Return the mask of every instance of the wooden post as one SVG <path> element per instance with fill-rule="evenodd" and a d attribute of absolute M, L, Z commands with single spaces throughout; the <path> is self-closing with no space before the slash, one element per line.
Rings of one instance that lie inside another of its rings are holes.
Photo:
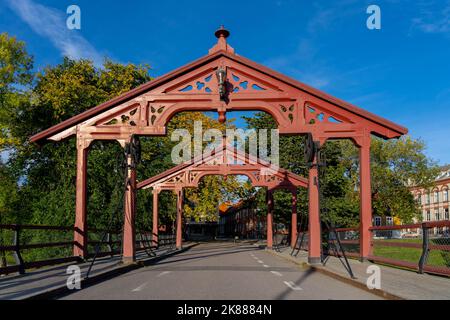
<path fill-rule="evenodd" d="M 371 141 L 370 137 L 370 133 L 365 133 L 363 137 L 361 145 L 359 146 L 360 164 L 360 258 L 362 261 L 367 259 L 371 254 L 371 233 L 369 229 L 372 225 L 372 211 L 371 188 L 370 154 L 370 145 Z"/>
<path fill-rule="evenodd" d="M 177 207 L 176 228 L 176 248 L 181 250 L 182 246 L 182 220 L 183 200 L 183 191 L 181 188 L 176 190 L 177 196 Z"/>
<path fill-rule="evenodd" d="M 291 190 L 292 194 L 292 207 L 291 226 L 291 247 L 294 248 L 296 244 L 298 230 L 297 225 L 297 189 L 293 189 Z"/>
<path fill-rule="evenodd" d="M 153 188 L 153 219 L 152 226 L 153 224 L 152 230 L 152 234 L 153 244 L 157 247 L 159 246 L 158 231 L 158 198 L 159 190 L 155 188 Z"/>
<path fill-rule="evenodd" d="M 273 247 L 273 212 L 274 208 L 273 191 L 272 189 L 268 189 L 266 193 L 267 209 L 268 209 L 267 216 L 267 249 L 272 249 Z"/>
<path fill-rule="evenodd" d="M 308 256 L 308 262 L 311 264 L 319 264 L 321 261 L 321 234 L 319 206 L 318 171 L 317 162 L 317 154 L 314 159 L 313 164 L 309 169 L 309 182 L 308 186 L 309 198 L 309 239 L 308 243 L 309 247 Z"/>
<path fill-rule="evenodd" d="M 84 258 L 88 258 L 88 252 L 87 243 L 88 239 L 87 234 L 87 162 L 90 140 L 87 140 L 78 135 L 77 138 L 77 162 L 76 185 L 76 202 L 74 232 L 74 242 L 73 255 Z"/>
<path fill-rule="evenodd" d="M 128 169 L 127 170 L 126 189 L 124 203 L 124 214 L 123 249 L 123 255 L 122 259 L 124 264 L 134 263 L 136 258 L 135 255 L 136 251 L 135 248 L 136 244 L 135 225 L 135 217 L 136 183 L 136 168 L 131 168 L 132 160 L 131 155 L 128 155 L 127 158 Z"/>

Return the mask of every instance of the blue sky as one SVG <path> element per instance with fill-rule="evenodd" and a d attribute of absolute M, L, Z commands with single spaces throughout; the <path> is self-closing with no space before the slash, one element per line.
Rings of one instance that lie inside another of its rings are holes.
<path fill-rule="evenodd" d="M 427 144 L 427 154 L 441 164 L 450 163 L 450 123 L 449 119 L 450 93 L 450 0 L 428 1 L 409 1 L 405 0 L 373 1 L 350 0 L 336 1 L 296 1 L 292 0 L 264 1 L 130 1 L 0 0 L 0 32 L 5 31 L 26 42 L 28 50 L 35 58 L 35 66 L 39 71 L 44 65 L 60 63 L 63 54 L 76 58 L 89 58 L 100 64 L 104 56 L 123 63 L 149 63 L 152 68 L 152 76 L 159 76 L 204 55 L 215 42 L 213 32 L 223 23 L 231 32 L 229 42 L 239 54 L 258 62 L 407 127 L 413 137 L 423 139 Z M 67 6 L 75 4 L 81 8 L 81 31 L 68 30 L 65 25 Z M 371 3 L 381 7 L 381 30 L 370 30 L 366 28 L 367 8 Z"/>

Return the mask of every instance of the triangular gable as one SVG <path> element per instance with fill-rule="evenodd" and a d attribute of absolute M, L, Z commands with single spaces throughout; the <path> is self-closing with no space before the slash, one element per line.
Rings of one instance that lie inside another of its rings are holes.
<path fill-rule="evenodd" d="M 138 183 L 136 188 L 141 189 L 153 188 L 156 187 L 166 189 L 174 189 L 178 187 L 196 187 L 201 178 L 206 175 L 246 175 L 251 181 L 254 186 L 270 187 L 274 188 L 279 187 L 302 187 L 307 188 L 308 184 L 307 179 L 281 168 L 275 168 L 268 162 L 238 150 L 234 146 L 226 145 L 219 149 L 214 151 L 209 155 L 205 157 L 202 156 L 194 157 L 189 160 L 162 173 Z"/>
<path fill-rule="evenodd" d="M 403 127 L 290 78 L 233 53 L 230 51 L 218 50 L 170 73 L 147 83 L 116 98 L 102 104 L 31 137 L 32 142 L 41 142 L 46 139 L 60 140 L 75 133 L 75 126 L 80 125 L 102 127 L 109 135 L 118 126 L 127 126 L 126 133 L 147 135 L 164 134 L 166 122 L 177 112 L 185 110 L 218 110 L 223 112 L 229 110 L 262 110 L 270 113 L 279 124 L 281 133 L 304 133 L 314 131 L 327 132 L 327 137 L 333 137 L 334 131 L 337 137 L 351 131 L 366 130 L 384 138 L 395 138 L 407 133 L 407 129 Z M 229 100 L 226 104 L 218 98 L 218 85 L 215 72 L 219 66 L 225 66 L 227 70 L 227 81 Z M 321 130 L 316 126 L 321 124 Z M 98 136 L 104 138 L 107 134 Z"/>

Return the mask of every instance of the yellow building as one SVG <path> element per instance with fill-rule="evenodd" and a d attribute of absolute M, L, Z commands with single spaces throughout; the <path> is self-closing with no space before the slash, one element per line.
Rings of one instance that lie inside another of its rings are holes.
<path fill-rule="evenodd" d="M 434 185 L 428 189 L 413 187 L 412 192 L 419 205 L 422 213 L 422 221 L 432 221 L 449 220 L 449 198 L 450 176 L 450 164 L 441 168 L 441 172 L 436 179 Z"/>

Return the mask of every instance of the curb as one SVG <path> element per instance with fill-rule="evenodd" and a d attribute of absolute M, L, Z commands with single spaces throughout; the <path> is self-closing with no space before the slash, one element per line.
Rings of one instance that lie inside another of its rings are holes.
<path fill-rule="evenodd" d="M 307 268 L 321 273 L 331 278 L 335 279 L 352 286 L 388 300 L 408 300 L 401 297 L 383 290 L 381 289 L 370 289 L 364 284 L 354 279 L 349 278 L 341 275 L 332 271 L 328 270 L 324 267 L 320 266 L 312 266 L 305 262 L 298 261 L 293 258 L 287 257 L 273 250 L 265 250 L 275 256 L 279 257 L 296 264 L 303 268 Z"/>
<path fill-rule="evenodd" d="M 199 244 L 195 243 L 186 246 L 179 250 L 175 250 L 161 255 L 156 257 L 144 260 L 138 261 L 134 263 L 123 265 L 118 266 L 111 270 L 91 276 L 92 277 L 81 279 L 81 290 L 88 287 L 132 271 L 148 266 L 153 265 L 164 259 L 168 258 L 187 251 Z M 59 287 L 24 298 L 23 300 L 47 300 L 59 298 L 70 294 L 75 291 L 68 289 L 66 285 L 64 285 Z"/>

